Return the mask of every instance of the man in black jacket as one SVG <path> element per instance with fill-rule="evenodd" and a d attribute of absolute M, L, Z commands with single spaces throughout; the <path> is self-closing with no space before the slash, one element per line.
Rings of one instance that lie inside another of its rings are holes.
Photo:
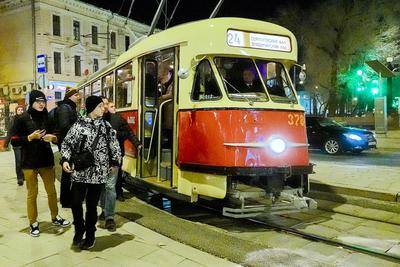
<path fill-rule="evenodd" d="M 100 215 L 100 219 L 105 219 L 105 227 L 110 231 L 115 231 L 116 227 L 114 220 L 115 202 L 118 196 L 119 199 L 123 198 L 122 193 L 122 181 L 121 168 L 112 171 L 100 198 L 101 206 L 103 210 L 102 214 Z M 139 151 L 141 148 L 141 144 L 137 137 L 134 135 L 125 119 L 124 119 L 119 115 L 115 113 L 115 104 L 107 99 L 103 97 L 103 101 L 105 109 L 105 114 L 104 112 L 103 118 L 110 123 L 117 135 L 117 139 L 123 156 L 125 152 L 124 149 L 124 141 L 127 139 L 131 141 Z"/>
<path fill-rule="evenodd" d="M 58 147 L 61 151 L 61 145 L 67 134 L 72 125 L 76 122 L 78 118 L 77 105 L 81 98 L 80 94 L 76 88 L 67 87 L 65 95 L 64 100 L 58 103 L 56 114 L 56 124 L 58 140 Z M 66 172 L 62 169 L 62 173 L 60 185 L 60 201 L 63 208 L 70 207 L 71 203 L 70 186 L 70 173 Z"/>

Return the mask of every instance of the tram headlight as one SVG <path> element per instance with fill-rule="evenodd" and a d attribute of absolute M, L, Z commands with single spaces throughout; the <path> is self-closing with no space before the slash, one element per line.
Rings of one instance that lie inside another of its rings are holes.
<path fill-rule="evenodd" d="M 272 151 L 276 153 L 281 153 L 286 150 L 286 145 L 285 141 L 279 138 L 274 138 L 276 139 L 272 139 L 269 143 L 269 146 Z"/>

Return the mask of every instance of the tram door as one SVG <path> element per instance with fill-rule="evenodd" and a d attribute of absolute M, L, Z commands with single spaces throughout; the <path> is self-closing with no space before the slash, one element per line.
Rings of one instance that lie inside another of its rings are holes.
<path fill-rule="evenodd" d="M 142 93 L 142 126 L 143 145 L 141 169 L 141 173 L 142 177 L 157 177 L 159 181 L 172 180 L 172 159 L 173 135 L 173 123 L 174 119 L 173 104 L 174 72 L 176 59 L 175 58 L 175 48 L 162 50 L 146 56 L 142 60 L 141 66 L 142 68 L 142 83 L 141 87 Z"/>
<path fill-rule="evenodd" d="M 158 125 L 157 92 L 158 91 L 157 84 L 157 61 L 151 57 L 147 58 L 145 57 L 142 61 L 141 67 L 142 69 L 141 89 L 142 93 L 142 112 L 141 118 L 143 127 L 142 128 L 143 149 L 141 155 L 141 177 L 145 178 L 148 177 L 156 177 L 158 173 L 157 167 L 158 157 L 157 139 L 158 141 Z"/>

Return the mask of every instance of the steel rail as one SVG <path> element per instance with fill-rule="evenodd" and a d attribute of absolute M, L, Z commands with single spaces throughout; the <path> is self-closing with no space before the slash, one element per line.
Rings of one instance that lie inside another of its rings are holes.
<path fill-rule="evenodd" d="M 338 241 L 333 240 L 322 236 L 308 233 L 289 227 L 281 226 L 273 223 L 269 223 L 252 218 L 245 219 L 258 224 L 268 226 L 277 230 L 292 234 L 297 235 L 310 240 L 315 241 L 322 242 L 331 245 L 344 248 L 361 253 L 379 257 L 397 263 L 400 261 L 400 256 L 391 255 L 386 253 L 381 252 L 372 248 L 367 247 L 359 245 L 345 243 Z"/>

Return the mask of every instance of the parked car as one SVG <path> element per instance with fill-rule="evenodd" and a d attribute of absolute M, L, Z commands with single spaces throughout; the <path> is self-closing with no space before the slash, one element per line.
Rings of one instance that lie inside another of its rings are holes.
<path fill-rule="evenodd" d="M 371 148 L 376 148 L 377 143 L 373 132 L 362 129 L 350 127 L 346 127 L 330 118 L 320 117 L 315 117 L 307 116 L 306 119 L 307 135 L 309 144 L 311 148 L 318 148 L 332 155 L 347 151 L 350 151 L 354 153 L 358 153 Z"/>

